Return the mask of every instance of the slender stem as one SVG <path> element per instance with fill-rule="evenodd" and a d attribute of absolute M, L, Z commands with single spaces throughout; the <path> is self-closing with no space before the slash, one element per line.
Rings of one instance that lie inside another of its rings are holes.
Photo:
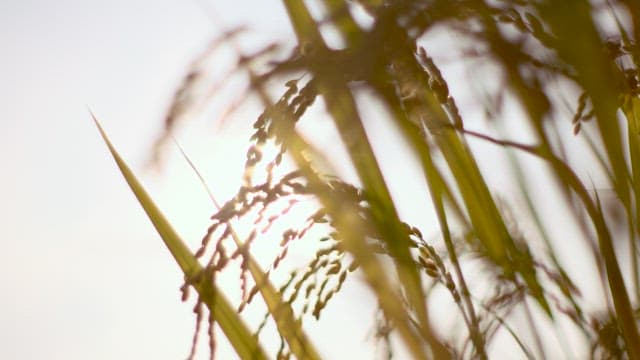
<path fill-rule="evenodd" d="M 504 146 L 512 146 L 547 160 L 573 190 L 582 202 L 595 228 L 598 239 L 598 243 L 608 278 L 608 283 L 616 312 L 617 318 L 620 324 L 630 358 L 635 359 L 640 359 L 640 337 L 636 323 L 634 313 L 615 252 L 611 235 L 601 212 L 599 201 L 596 194 L 597 203 L 594 203 L 584 185 L 570 167 L 551 153 L 543 151 L 540 147 L 525 145 L 514 142 L 499 140 L 485 135 L 461 129 L 464 133 L 481 138 L 496 144 Z"/>
<path fill-rule="evenodd" d="M 542 341 L 540 335 L 532 315 L 526 296 L 524 296 L 522 304 L 524 309 L 525 315 L 527 319 L 527 323 L 529 324 L 531 332 L 537 347 L 541 359 L 547 359 Z"/>

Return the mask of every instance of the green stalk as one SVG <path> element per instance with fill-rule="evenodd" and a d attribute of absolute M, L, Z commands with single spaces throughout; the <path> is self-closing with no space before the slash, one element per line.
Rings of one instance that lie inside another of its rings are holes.
<path fill-rule="evenodd" d="M 596 204 L 594 204 L 586 188 L 572 169 L 566 164 L 551 153 L 546 152 L 543 148 L 539 147 L 524 145 L 508 141 L 497 140 L 487 136 L 465 131 L 465 132 L 502 146 L 511 146 L 537 156 L 548 161 L 563 180 L 576 194 L 582 202 L 595 228 L 598 240 L 598 244 L 607 274 L 609 287 L 612 296 L 617 317 L 619 321 L 624 339 L 631 359 L 640 359 L 640 338 L 638 332 L 633 309 L 626 289 L 609 230 L 602 214 L 599 201 L 596 194 Z"/>
<path fill-rule="evenodd" d="M 455 273 L 461 288 L 461 293 L 470 321 L 468 325 L 471 338 L 481 360 L 487 358 L 484 339 L 481 333 L 478 319 L 471 299 L 471 295 L 459 262 L 448 225 L 446 212 L 444 207 L 443 198 L 443 194 L 449 192 L 444 189 L 446 186 L 443 180 L 438 173 L 432 161 L 428 146 L 425 145 L 422 139 L 418 139 L 410 129 L 405 129 L 405 136 L 413 138 L 414 147 L 423 150 L 419 152 L 434 207 L 436 211 L 440 225 L 442 235 L 451 261 L 454 267 Z"/>
<path fill-rule="evenodd" d="M 640 100 L 633 96 L 623 109 L 627 120 L 628 127 L 627 131 L 628 135 L 629 151 L 632 174 L 632 184 L 640 184 L 640 139 L 639 134 L 640 128 L 639 124 L 640 118 Z M 640 285 L 638 261 L 637 236 L 640 235 L 640 186 L 633 186 L 632 189 L 635 200 L 635 217 L 630 215 L 629 220 L 633 225 L 630 230 L 630 248 L 632 277 L 636 299 L 640 301 Z"/>
<path fill-rule="evenodd" d="M 343 78 L 335 72 L 340 69 L 331 69 L 324 64 L 323 58 L 330 59 L 331 55 L 304 3 L 299 0 L 285 0 L 284 2 L 300 44 L 310 44 L 316 57 L 308 63 L 315 76 L 315 81 L 341 136 L 369 199 L 376 228 L 382 235 L 394 260 L 401 283 L 406 292 L 410 305 L 416 311 L 421 334 L 431 345 L 432 351 L 446 353 L 445 349 L 431 334 L 419 273 L 413 264 L 409 249 L 409 240 L 394 208 L 393 203 L 357 112 L 353 98 Z M 409 347 L 418 358 L 424 357 L 422 349 Z M 347 242 L 346 247 L 353 245 Z M 357 251 L 363 250 L 353 248 Z"/>

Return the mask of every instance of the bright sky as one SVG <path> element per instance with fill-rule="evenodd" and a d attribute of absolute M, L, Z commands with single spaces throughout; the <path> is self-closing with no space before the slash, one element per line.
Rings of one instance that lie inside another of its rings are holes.
<path fill-rule="evenodd" d="M 182 283 L 180 272 L 115 167 L 87 112 L 88 105 L 102 122 L 117 148 L 143 179 L 167 215 L 190 243 L 197 244 L 214 210 L 196 178 L 174 152 L 164 175 L 159 177 L 144 168 L 154 137 L 158 134 L 165 111 L 191 60 L 214 38 L 216 29 L 196 1 L 147 0 L 81 1 L 0 1 L 0 99 L 0 159 L 3 169 L 0 179 L 0 225 L 2 232 L 0 259 L 0 359 L 182 359 L 188 354 L 194 325 L 190 304 L 181 303 L 178 289 Z M 362 295 L 362 286 L 356 281 L 331 306 L 336 309 L 319 324 L 307 323 L 315 343 L 328 358 L 370 358 L 374 349 L 365 345 L 366 331 L 373 323 L 373 306 Z M 185 132 L 183 145 L 223 201 L 235 190 L 246 147 L 247 133 L 233 126 L 217 138 L 192 136 L 214 130 L 210 123 L 200 123 Z M 282 39 L 292 35 L 281 1 L 211 1 L 218 16 L 228 25 L 249 24 L 252 31 L 268 38 Z M 410 209 L 402 214 L 422 222 L 428 209 Z M 392 173 L 405 171 L 405 164 L 392 162 L 387 169 Z M 412 202 L 413 192 L 395 192 L 400 201 Z M 220 359 L 230 359 L 228 349 L 221 348 Z M 315 140 L 331 139 L 328 131 Z"/>

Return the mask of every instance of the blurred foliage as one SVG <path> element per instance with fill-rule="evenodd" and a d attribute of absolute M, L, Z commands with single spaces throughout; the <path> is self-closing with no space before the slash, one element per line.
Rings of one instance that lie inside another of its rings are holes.
<path fill-rule="evenodd" d="M 318 358 L 302 321 L 308 314 L 322 322 L 321 312 L 354 274 L 365 280 L 381 311 L 375 336 L 393 355 L 392 344 L 403 346 L 413 358 L 487 358 L 506 341 L 516 345 L 524 358 L 585 357 L 597 359 L 640 359 L 637 313 L 640 288 L 637 247 L 640 233 L 640 46 L 640 3 L 636 1 L 420 0 L 345 1 L 341 0 L 283 0 L 298 44 L 286 59 L 281 56 L 284 45 L 270 44 L 248 55 L 237 43 L 246 29 L 231 30 L 211 43 L 189 71 L 168 114 L 163 135 L 158 141 L 158 153 L 189 110 L 207 103 L 225 83 L 226 77 L 204 94 L 198 89 L 212 71 L 201 60 L 215 56 L 221 46 L 231 46 L 238 59 L 230 74 L 246 77 L 249 91 L 232 105 L 232 111 L 243 105 L 248 97 L 258 98 L 264 109 L 255 121 L 241 186 L 234 198 L 219 206 L 196 254 L 210 283 L 231 264 L 240 264 L 242 297 L 239 312 L 259 293 L 269 312 L 256 331 L 256 340 L 267 322 L 273 320 L 282 339 L 276 358 Z M 398 210 L 409 205 L 393 201 L 390 187 L 408 175 L 384 172 L 374 148 L 384 147 L 390 139 L 371 136 L 368 129 L 372 122 L 383 122 L 398 130 L 410 153 L 398 160 L 420 170 L 429 193 L 414 195 L 414 202 L 431 204 L 438 222 L 422 230 L 400 218 Z M 339 135 L 357 179 L 353 184 L 326 170 L 333 161 L 311 143 L 299 124 L 319 120 L 305 114 L 317 102 L 322 102 Z M 285 221 L 288 213 L 310 198 L 317 206 L 302 225 L 288 227 L 281 235 L 280 252 L 265 273 L 251 255 L 251 246 L 262 233 L 259 226 Z M 307 267 L 291 271 L 289 281 L 275 288 L 268 277 L 286 257 L 289 245 L 307 238 L 314 229 L 327 234 Z M 558 250 L 568 236 L 577 237 L 593 258 L 580 260 L 592 267 L 593 281 L 581 281 L 603 291 L 600 299 L 585 299 L 576 279 L 587 276 Z M 550 205 L 566 209 L 566 224 L 578 224 L 576 233 L 550 227 L 545 217 Z M 445 331 L 431 319 L 435 312 L 457 313 L 450 319 L 463 325 Z M 234 232 L 233 222 L 255 216 L 255 229 L 243 239 Z M 197 303 L 209 306 L 211 327 L 217 322 L 214 302 L 200 291 Z M 491 145 L 504 157 L 487 159 L 479 149 Z M 386 111 L 373 117 L 363 110 L 372 102 Z M 428 300 L 444 294 L 435 288 L 444 289 L 453 306 Z M 511 181 L 510 190 L 492 186 L 495 177 Z M 279 172 L 285 160 L 293 164 L 293 169 Z M 531 159 L 537 159 L 537 171 L 530 170 Z M 188 278 L 184 288 L 198 285 Z M 263 149 L 276 146 L 274 156 Z"/>

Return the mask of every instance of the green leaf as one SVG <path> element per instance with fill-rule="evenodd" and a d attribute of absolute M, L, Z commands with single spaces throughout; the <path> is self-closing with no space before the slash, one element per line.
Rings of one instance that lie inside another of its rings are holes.
<path fill-rule="evenodd" d="M 198 292 L 202 301 L 207 305 L 213 317 L 220 327 L 239 357 L 243 359 L 266 359 L 267 357 L 257 340 L 252 334 L 244 322 L 236 312 L 229 301 L 219 289 L 211 282 L 207 276 L 202 276 L 203 270 L 200 264 L 165 217 L 111 143 L 96 117 L 91 113 L 92 117 L 122 174 L 167 247 L 182 270 L 187 279 L 200 279 L 192 284 Z"/>

